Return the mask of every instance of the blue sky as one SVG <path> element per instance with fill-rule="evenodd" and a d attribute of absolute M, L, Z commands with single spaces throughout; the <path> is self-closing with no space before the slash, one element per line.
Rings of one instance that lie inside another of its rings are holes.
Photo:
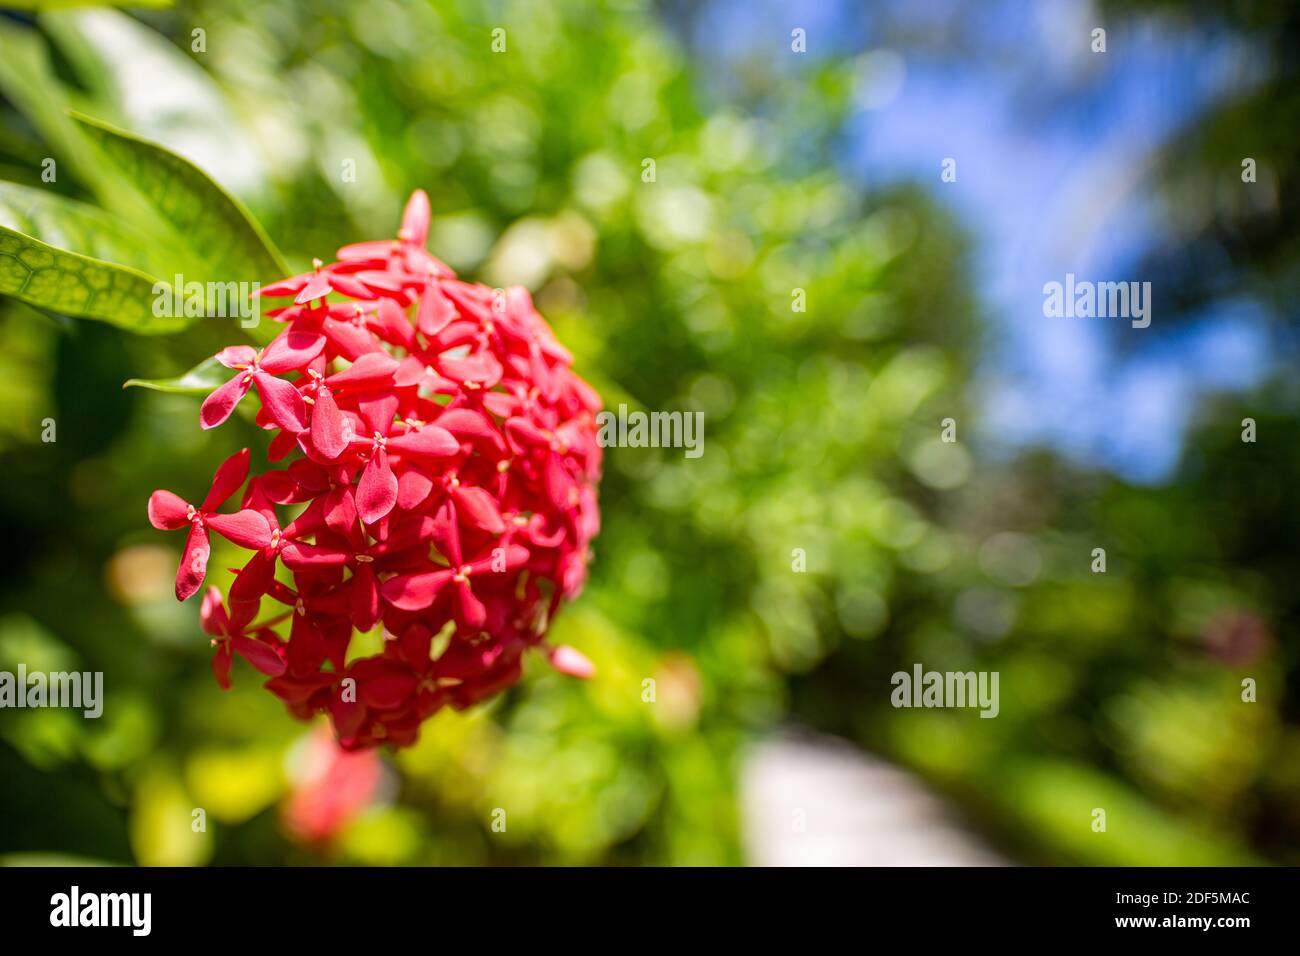
<path fill-rule="evenodd" d="M 997 447 L 1049 444 L 1083 463 L 1105 466 L 1134 481 L 1160 482 L 1175 465 L 1195 399 L 1204 390 L 1246 388 L 1270 368 L 1269 328 L 1251 301 L 1230 302 L 1168 334 L 1160 332 L 1159 297 L 1149 330 L 1132 329 L 1123 319 L 1045 318 L 1042 284 L 1074 275 L 1094 281 L 1143 281 L 1137 265 L 1144 251 L 1173 239 L 1156 199 L 1152 159 L 1167 138 L 1217 100 L 1255 81 L 1251 52 L 1221 35 L 1155 20 L 1107 21 L 1085 0 L 957 2 L 953 0 L 893 0 L 865 5 L 834 0 L 797 4 L 725 0 L 712 4 L 696 24 L 695 42 L 723 72 L 729 59 L 766 47 L 788 51 L 790 28 L 806 29 L 809 56 L 847 53 L 863 57 L 860 108 L 849 122 L 842 164 L 868 186 L 905 180 L 923 183 L 955 211 L 975 239 L 975 282 L 992 334 L 978 377 L 983 437 Z M 957 160 L 957 182 L 942 183 L 939 166 L 947 156 Z M 1106 28 L 1106 53 L 1092 52 L 1092 29 Z"/>

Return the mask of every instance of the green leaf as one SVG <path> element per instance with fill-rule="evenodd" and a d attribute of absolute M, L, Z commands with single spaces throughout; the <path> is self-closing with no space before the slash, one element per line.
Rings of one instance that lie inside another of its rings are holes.
<path fill-rule="evenodd" d="M 136 387 L 170 393 L 193 394 L 207 394 L 226 382 L 233 375 L 233 371 L 223 366 L 214 358 L 209 358 L 179 377 L 168 379 L 145 379 L 133 378 L 124 383 L 123 388 Z"/>
<path fill-rule="evenodd" d="M 94 187 L 100 196 L 106 187 L 105 176 L 86 155 L 84 136 L 68 115 L 69 93 L 54 74 L 46 44 L 36 31 L 0 17 L 0 92 L 23 114 L 60 159 L 60 166 L 71 170 L 76 178 Z"/>
<path fill-rule="evenodd" d="M 0 181 L 0 224 L 52 246 L 155 274 L 169 274 L 170 266 L 164 243 L 144 237 L 138 229 L 131 229 L 120 219 L 96 207 L 56 194 L 47 189 L 30 187 Z"/>
<path fill-rule="evenodd" d="M 174 331 L 185 326 L 191 320 L 183 316 L 155 316 L 153 307 L 155 279 L 138 270 L 57 248 L 4 226 L 0 226 L 0 294 L 8 295 L 35 306 L 76 317 L 96 319 L 142 334 L 156 334 Z"/>
<path fill-rule="evenodd" d="M 186 278 L 221 281 L 270 282 L 289 274 L 289 269 L 247 209 L 192 163 L 160 146 L 75 112 L 73 118 L 99 148 L 106 159 L 128 179 L 161 220 L 195 256 L 209 267 L 206 275 Z"/>
<path fill-rule="evenodd" d="M 174 0 L 5 0 L 0 6 L 12 9 L 31 10 L 52 10 L 68 8 L 79 8 L 91 6 L 127 6 L 141 8 L 163 9 L 173 5 Z"/>

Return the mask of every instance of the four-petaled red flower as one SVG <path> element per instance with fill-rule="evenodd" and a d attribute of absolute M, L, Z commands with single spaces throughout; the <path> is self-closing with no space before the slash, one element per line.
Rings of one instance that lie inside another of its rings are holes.
<path fill-rule="evenodd" d="M 158 530 L 176 530 L 188 525 L 190 530 L 176 577 L 175 592 L 178 600 L 185 600 L 197 592 L 204 580 L 210 552 L 209 528 L 236 544 L 253 549 L 265 547 L 271 543 L 272 533 L 266 518 L 255 510 L 246 509 L 234 514 L 220 514 L 215 511 L 243 485 L 249 470 L 250 450 L 244 449 L 226 460 L 217 470 L 208 494 L 200 506 L 195 507 L 170 491 L 158 490 L 151 495 L 148 506 L 149 521 Z"/>
<path fill-rule="evenodd" d="M 262 288 L 262 296 L 293 301 L 267 314 L 286 326 L 264 350 L 232 345 L 215 357 L 236 375 L 206 398 L 199 417 L 204 429 L 222 424 L 254 385 L 262 401 L 256 424 L 272 433 L 267 456 L 276 466 L 249 481 L 236 514 L 215 510 L 244 486 L 250 466 L 247 448 L 222 464 L 202 505 L 194 507 L 166 490 L 153 493 L 148 517 L 161 530 L 191 526 L 175 589 L 183 601 L 201 587 L 209 555 L 209 529 L 256 553 L 236 574 L 226 604 L 215 587 L 204 596 L 200 622 L 217 647 L 212 670 L 225 688 L 236 655 L 270 678 L 265 684 L 299 718 L 328 713 L 344 749 L 413 743 L 421 723 L 442 707 L 467 708 L 518 680 L 524 650 L 540 646 L 555 669 L 580 678 L 592 675 L 591 663 L 572 647 L 544 647 L 546 632 L 561 604 L 581 591 L 599 518 L 595 494 L 602 462 L 595 417 L 602 404 L 594 390 L 571 370 L 572 360 L 522 289 L 498 290 L 464 282 L 425 249 L 430 213 L 427 196 L 417 191 L 408 203 L 397 239 L 344 246 L 337 261 Z M 381 627 L 383 650 L 367 658 L 351 653 L 353 635 Z M 266 597 L 290 608 L 279 617 L 253 624 Z M 287 640 L 273 627 L 288 616 Z M 275 575 L 282 565 L 293 585 Z"/>

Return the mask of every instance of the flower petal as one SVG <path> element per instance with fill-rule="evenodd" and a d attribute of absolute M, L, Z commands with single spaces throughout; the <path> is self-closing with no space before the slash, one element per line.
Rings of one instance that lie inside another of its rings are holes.
<path fill-rule="evenodd" d="M 274 339 L 265 349 L 258 366 L 271 374 L 280 374 L 288 371 L 305 369 L 322 351 L 326 342 L 325 335 L 312 329 L 291 326 Z"/>
<path fill-rule="evenodd" d="M 236 629 L 241 629 L 251 622 L 256 615 L 262 598 L 269 590 L 274 580 L 276 561 L 273 554 L 264 549 L 255 553 L 242 569 L 237 573 L 229 592 L 232 619 Z"/>
<path fill-rule="evenodd" d="M 434 424 L 445 429 L 462 438 L 478 439 L 490 442 L 497 451 L 504 451 L 505 443 L 500 434 L 486 415 L 474 409 L 466 408 L 448 410 L 435 420 Z"/>
<path fill-rule="evenodd" d="M 295 433 L 305 430 L 307 426 L 305 405 L 296 387 L 287 381 L 275 377 L 265 372 L 260 371 L 253 374 L 263 406 L 276 424 L 288 431 Z"/>
<path fill-rule="evenodd" d="M 354 299 L 373 300 L 376 296 L 365 283 L 350 275 L 341 272 L 333 268 L 330 272 L 330 283 L 334 291 Z"/>
<path fill-rule="evenodd" d="M 236 369 L 245 369 L 251 366 L 257 359 L 257 352 L 253 347 L 246 345 L 229 346 L 217 353 L 215 357 L 218 362 L 227 368 Z"/>
<path fill-rule="evenodd" d="M 198 591 L 203 582 L 210 553 L 210 545 L 206 529 L 199 522 L 192 525 L 178 569 L 175 585 L 175 593 L 178 600 L 184 601 Z"/>
<path fill-rule="evenodd" d="M 229 641 L 223 640 L 217 644 L 216 652 L 211 663 L 212 671 L 217 682 L 223 690 L 231 689 L 230 671 L 233 660 Z"/>
<path fill-rule="evenodd" d="M 204 521 L 209 528 L 239 546 L 255 550 L 267 547 L 272 542 L 272 531 L 264 515 L 254 509 L 247 509 L 233 514 L 204 514 Z"/>
<path fill-rule="evenodd" d="M 228 629 L 229 619 L 223 606 L 221 592 L 216 586 L 209 586 L 205 593 L 201 603 L 200 612 L 200 625 L 203 631 L 215 637 L 223 637 Z"/>
<path fill-rule="evenodd" d="M 413 575 L 403 575 L 389 579 L 380 585 L 380 592 L 383 598 L 395 607 L 404 610 L 420 610 L 430 606 L 453 575 L 452 570 L 445 570 Z"/>
<path fill-rule="evenodd" d="M 575 487 L 575 482 L 564 466 L 558 454 L 550 454 L 543 469 L 543 482 L 547 495 L 556 508 L 562 510 L 570 506 L 570 493 Z"/>
<path fill-rule="evenodd" d="M 411 195 L 404 210 L 401 227 L 397 236 L 404 242 L 419 246 L 426 245 L 431 213 L 429 197 L 423 190 L 417 189 Z"/>
<path fill-rule="evenodd" d="M 378 345 L 369 331 L 350 322 L 327 319 L 321 325 L 331 347 L 343 358 L 349 361 L 354 361 L 361 356 L 375 351 Z"/>
<path fill-rule="evenodd" d="M 311 276 L 295 297 L 294 304 L 304 304 L 327 296 L 332 290 L 329 273 L 321 272 Z"/>
<path fill-rule="evenodd" d="M 486 620 L 486 609 L 482 602 L 474 595 L 468 583 L 462 580 L 456 581 L 455 595 L 457 610 L 456 617 L 459 623 L 469 630 L 477 630 L 483 627 Z"/>
<path fill-rule="evenodd" d="M 421 333 L 427 338 L 431 338 L 439 334 L 456 318 L 457 314 L 454 304 L 442 292 L 437 282 L 431 281 L 425 287 L 417 313 L 417 325 Z"/>
<path fill-rule="evenodd" d="M 529 550 L 515 543 L 502 548 L 494 548 L 486 555 L 477 559 L 469 564 L 474 574 L 503 573 L 514 570 L 527 562 L 530 556 Z"/>
<path fill-rule="evenodd" d="M 493 355 L 487 352 L 482 352 L 477 354 L 463 357 L 442 356 L 438 359 L 437 366 L 440 373 L 451 380 L 458 382 L 472 382 L 484 389 L 491 388 L 499 382 L 503 374 L 503 368 Z"/>
<path fill-rule="evenodd" d="M 410 669 L 395 662 L 377 660 L 374 669 L 368 668 L 365 677 L 358 676 L 358 698 L 361 703 L 379 710 L 397 708 L 414 692 L 418 684 L 418 678 Z"/>
<path fill-rule="evenodd" d="M 199 509 L 205 512 L 214 510 L 227 500 L 242 487 L 249 471 L 250 453 L 249 448 L 245 448 L 227 458 L 218 468 L 215 474 L 208 494 Z"/>
<path fill-rule="evenodd" d="M 344 418 L 329 389 L 323 387 L 318 390 L 313 406 L 311 417 L 310 438 L 313 448 L 323 457 L 330 460 L 338 458 L 347 447 L 348 443 L 344 427 Z"/>
<path fill-rule="evenodd" d="M 294 295 L 305 286 L 314 273 L 305 273 L 278 281 L 260 288 L 259 294 L 264 297 L 279 298 Z"/>
<path fill-rule="evenodd" d="M 379 619 L 381 607 L 377 581 L 369 563 L 358 565 L 350 582 L 350 590 L 352 621 L 358 631 L 364 633 L 370 631 Z"/>
<path fill-rule="evenodd" d="M 341 261 L 366 260 L 375 260 L 377 266 L 400 249 L 399 243 L 392 240 L 376 240 L 355 243 L 344 246 L 337 251 L 337 258 Z"/>
<path fill-rule="evenodd" d="M 395 415 L 400 403 L 398 396 L 390 394 L 384 394 L 377 397 L 362 398 L 358 402 L 358 409 L 364 428 L 355 430 L 357 435 L 368 437 L 376 433 L 385 436 L 389 434 Z"/>
<path fill-rule="evenodd" d="M 212 392 L 203 402 L 200 413 L 201 426 L 206 430 L 215 427 L 227 420 L 239 402 L 248 391 L 251 385 L 248 375 L 241 370 L 229 381 Z"/>
<path fill-rule="evenodd" d="M 164 490 L 156 490 L 150 497 L 148 504 L 148 518 L 153 527 L 159 530 L 177 530 L 189 523 L 189 504 L 172 492 Z"/>
<path fill-rule="evenodd" d="M 377 333 L 388 342 L 410 350 L 414 344 L 414 334 L 415 330 L 403 309 L 396 301 L 390 298 L 384 298 L 379 301 L 374 320 L 374 327 Z"/>
<path fill-rule="evenodd" d="M 355 496 L 358 514 L 366 524 L 373 524 L 381 520 L 391 512 L 396 503 L 398 494 L 398 481 L 389 464 L 387 455 L 383 448 L 377 448 L 362 474 Z"/>
<path fill-rule="evenodd" d="M 457 454 L 460 450 L 460 444 L 450 432 L 437 426 L 429 425 L 418 430 L 389 438 L 387 444 L 389 449 L 406 455 L 424 457 L 445 457 Z"/>
<path fill-rule="evenodd" d="M 584 679 L 592 677 L 595 673 L 595 666 L 587 657 L 573 647 L 566 645 L 562 645 L 552 648 L 548 655 L 549 662 L 556 670 L 569 676 Z"/>
<path fill-rule="evenodd" d="M 549 446 L 549 440 L 537 426 L 530 420 L 524 417 L 511 417 L 505 423 L 505 430 L 514 448 L 521 452 L 530 447 L 544 447 Z"/>
<path fill-rule="evenodd" d="M 289 542 L 282 548 L 281 557 L 285 566 L 293 571 L 306 571 L 323 568 L 344 566 L 349 558 L 345 552 L 333 548 L 297 542 Z"/>
<path fill-rule="evenodd" d="M 358 516 L 354 490 L 350 485 L 333 488 L 324 500 L 323 509 L 323 520 L 328 527 L 344 537 L 352 535 L 357 524 Z"/>
<path fill-rule="evenodd" d="M 401 471 L 398 477 L 398 493 L 397 506 L 402 509 L 408 511 L 414 510 L 428 498 L 433 486 L 432 480 L 414 467 L 409 467 Z"/>
<path fill-rule="evenodd" d="M 349 368 L 329 377 L 326 382 L 331 388 L 372 389 L 390 386 L 400 363 L 385 352 L 369 352 L 358 357 Z"/>
<path fill-rule="evenodd" d="M 494 536 L 504 532 L 506 528 L 495 499 L 485 489 L 458 484 L 452 491 L 459 513 L 469 525 L 479 528 Z"/>
<path fill-rule="evenodd" d="M 286 672 L 286 663 L 283 657 L 269 644 L 240 635 L 232 637 L 233 649 L 259 671 L 271 677 L 278 677 Z"/>

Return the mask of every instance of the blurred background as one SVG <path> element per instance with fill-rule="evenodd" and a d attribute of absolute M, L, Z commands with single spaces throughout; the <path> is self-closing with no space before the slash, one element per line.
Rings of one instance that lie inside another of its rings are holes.
<path fill-rule="evenodd" d="M 155 487 L 200 495 L 223 456 L 263 440 L 246 421 L 201 433 L 194 398 L 121 389 L 126 378 L 176 375 L 238 336 L 214 322 L 153 339 L 0 301 L 0 506 L 6 545 L 0 588 L 0 669 L 104 671 L 104 717 L 59 710 L 0 710 L 0 859 L 165 864 L 736 864 L 748 862 L 1010 862 L 1041 864 L 1300 864 L 1300 381 L 1297 362 L 1300 5 L 1286 2 L 879 2 L 461 2 L 197 0 L 173 6 L 0 11 L 0 179 L 41 187 L 42 159 L 58 158 L 57 191 L 83 197 L 93 177 L 64 116 L 70 106 L 166 144 L 199 164 L 250 207 L 296 268 L 351 241 L 392 236 L 408 192 L 427 188 L 435 211 L 430 247 L 469 279 L 526 285 L 608 405 L 704 411 L 706 453 L 610 448 L 600 497 L 604 523 L 587 592 L 560 615 L 554 635 L 597 663 L 591 682 L 570 681 L 539 666 L 488 707 L 434 717 L 413 749 L 342 757 L 322 729 L 294 722 L 241 661 L 230 694 L 216 688 L 194 602 L 179 606 L 170 592 L 180 542 L 149 528 L 144 504 Z M 1153 283 L 1152 324 L 1042 317 L 1042 286 L 1067 274 Z M 1000 673 L 1000 715 L 890 707 L 891 673 L 924 667 Z M 41 442 L 43 419 L 57 420 L 57 442 Z M 1242 442 L 1242 419 L 1257 421 L 1257 442 Z M 237 560 L 215 548 L 213 571 Z"/>

